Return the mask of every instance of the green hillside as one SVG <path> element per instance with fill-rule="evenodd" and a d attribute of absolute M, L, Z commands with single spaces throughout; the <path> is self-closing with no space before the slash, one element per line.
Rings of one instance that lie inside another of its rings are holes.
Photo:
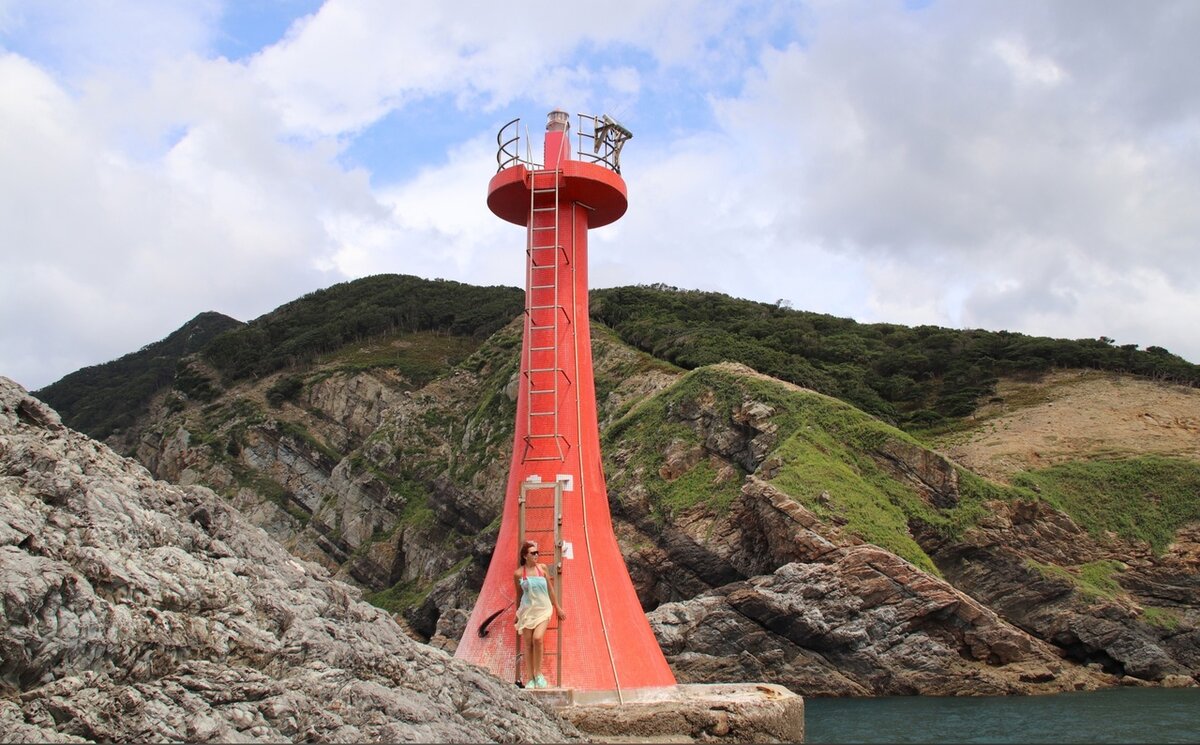
<path fill-rule="evenodd" d="M 203 348 L 219 335 L 242 326 L 239 321 L 215 312 L 206 312 L 200 314 L 164 339 L 110 362 L 81 369 L 38 391 L 32 393 L 58 411 L 67 425 L 98 439 L 104 439 L 115 431 L 129 426 L 144 412 L 154 394 L 174 381 L 179 361 Z"/>
<path fill-rule="evenodd" d="M 704 449 L 704 442 L 694 426 L 679 413 L 702 407 L 717 421 L 734 421 L 736 410 L 748 401 L 766 407 L 774 432 L 770 439 L 775 445 L 763 458 L 773 463 L 767 480 L 821 517 L 842 522 L 850 533 L 898 554 L 931 573 L 939 571 L 911 535 L 909 525 L 919 522 L 947 535 L 956 535 L 981 517 L 983 499 L 1021 497 L 1020 490 L 999 488 L 960 471 L 961 501 L 949 509 L 940 509 L 923 500 L 914 488 L 886 470 L 879 455 L 891 440 L 921 447 L 911 436 L 866 414 L 843 401 L 755 375 L 729 364 L 699 367 L 608 429 L 604 434 L 605 450 L 631 453 L 624 468 L 611 468 L 610 485 L 614 494 L 631 488 L 635 482 L 643 486 L 660 521 L 672 522 L 676 513 L 703 504 L 720 513 L 738 495 L 747 471 L 745 463 L 729 463 L 727 468 L 715 468 L 710 459 L 700 458 L 685 473 L 669 478 L 662 474 L 662 453 L 672 447 Z"/>
<path fill-rule="evenodd" d="M 405 275 L 378 275 L 340 284 L 312 293 L 283 306 L 218 339 L 203 350 L 203 357 L 219 370 L 226 382 L 267 374 L 288 367 L 312 362 L 320 355 L 336 351 L 342 346 L 397 332 L 432 331 L 451 336 L 466 336 L 482 341 L 516 317 L 523 307 L 523 292 L 513 287 L 480 287 L 444 280 L 427 280 Z"/>
<path fill-rule="evenodd" d="M 861 324 L 848 319 L 733 298 L 719 293 L 691 291 L 656 285 L 593 291 L 592 316 L 615 330 L 622 339 L 640 349 L 688 369 L 727 360 L 741 362 L 765 374 L 851 402 L 866 412 L 907 427 L 927 427 L 970 414 L 992 391 L 999 376 L 1042 372 L 1055 368 L 1096 368 L 1200 386 L 1200 368 L 1158 346 L 1139 350 L 1135 344 L 1116 346 L 1108 338 L 1071 340 L 1029 336 L 1005 331 L 957 330 L 932 326 L 909 327 L 892 324 Z"/>
<path fill-rule="evenodd" d="M 400 275 L 378 275 L 335 285 L 309 294 L 246 324 L 215 313 L 203 313 L 165 339 L 110 363 L 82 369 L 35 393 L 59 412 L 69 426 L 100 440 L 129 426 L 145 414 L 154 394 L 171 386 L 190 398 L 206 401 L 216 397 L 222 385 L 294 367 L 305 369 L 317 362 L 344 367 L 392 366 L 418 386 L 445 372 L 521 312 L 523 293 L 512 287 L 478 287 L 455 282 Z M 272 400 L 287 399 L 298 392 L 295 379 L 284 379 L 272 393 Z"/>
<path fill-rule="evenodd" d="M 761 376 L 727 363 L 697 368 L 608 428 L 603 435 L 610 494 L 638 491 L 645 494 L 659 523 L 674 523 L 679 512 L 702 506 L 719 515 L 736 499 L 748 473 L 745 462 L 714 463 L 711 442 L 729 438 L 704 436 L 702 421 L 735 422 L 748 402 L 756 404 L 770 422 L 764 429 L 771 447 L 754 473 L 802 504 L 827 523 L 842 525 L 847 532 L 896 553 L 932 574 L 940 573 L 914 536 L 915 528 L 955 541 L 987 515 L 985 501 L 1042 500 L 1065 513 L 1100 541 L 1110 532 L 1161 553 L 1181 526 L 1200 519 L 1200 462 L 1152 456 L 1117 460 L 1083 461 L 1020 474 L 1012 487 L 990 482 L 957 465 L 957 493 L 953 504 L 936 506 L 888 465 L 898 451 L 918 454 L 926 448 L 908 434 L 840 400 Z M 664 471 L 664 452 L 705 453 L 680 473 Z M 620 463 L 611 457 L 620 451 Z"/>
<path fill-rule="evenodd" d="M 1008 332 L 871 324 L 711 293 L 655 285 L 592 291 L 592 318 L 608 326 L 623 341 L 666 362 L 688 369 L 725 361 L 738 361 L 763 373 L 838 398 L 909 431 L 941 426 L 971 414 L 992 392 L 999 376 L 1040 373 L 1057 367 L 1102 369 L 1200 386 L 1200 368 L 1159 347 L 1116 346 L 1107 338 L 1077 340 L 1051 339 Z M 127 426 L 143 414 L 154 393 L 172 384 L 189 397 L 210 400 L 221 386 L 287 369 L 305 370 L 316 363 L 341 357 L 346 365 L 388 365 L 404 359 L 401 373 L 417 386 L 441 374 L 522 312 L 523 291 L 510 287 L 483 287 L 402 275 L 378 275 L 343 283 L 312 293 L 245 324 L 215 314 L 204 314 L 166 339 L 109 364 L 83 369 L 38 392 L 70 425 L 99 439 Z M 397 357 L 388 350 L 405 340 L 421 340 L 427 350 Z M 281 381 L 276 398 L 294 395 L 295 381 Z M 197 351 L 204 365 L 183 360 Z"/>

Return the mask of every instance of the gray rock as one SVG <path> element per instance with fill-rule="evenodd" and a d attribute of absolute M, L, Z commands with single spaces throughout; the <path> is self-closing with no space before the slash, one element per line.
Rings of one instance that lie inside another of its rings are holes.
<path fill-rule="evenodd" d="M 481 670 L 408 638 L 386 613 L 358 600 L 358 590 L 331 579 L 320 566 L 297 560 L 207 488 L 174 486 L 154 480 L 142 466 L 61 425 L 55 414 L 8 379 L 0 377 L 0 575 L 5 577 L 0 615 L 0 722 L 7 741 L 264 741 L 399 742 L 566 741 L 579 737 L 572 727 L 544 712 L 524 694 Z"/>
<path fill-rule="evenodd" d="M 1011 625 L 973 599 L 888 551 L 844 536 L 767 483 L 751 478 L 731 512 L 744 534 L 737 545 L 754 545 L 757 557 L 789 560 L 772 571 L 720 587 L 695 599 L 661 605 L 648 616 L 668 659 L 681 681 L 759 680 L 780 684 L 804 695 L 986 695 L 1094 688 L 1115 683 L 1109 676 L 1062 662 L 1053 647 Z M 735 551 L 730 553 L 732 563 L 742 564 Z"/>

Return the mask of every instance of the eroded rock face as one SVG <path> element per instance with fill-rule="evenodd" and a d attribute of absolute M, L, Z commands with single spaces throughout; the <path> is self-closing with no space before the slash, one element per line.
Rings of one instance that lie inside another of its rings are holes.
<path fill-rule="evenodd" d="M 331 579 L 320 566 L 295 559 L 207 488 L 174 486 L 154 480 L 143 467 L 62 426 L 55 414 L 8 379 L 0 378 L 0 574 L 5 578 L 0 615 L 0 726 L 7 741 L 160 740 L 203 742 L 256 741 L 563 741 L 578 738 L 570 726 L 550 717 L 517 690 L 482 671 L 407 638 L 386 613 L 357 600 L 358 591 Z"/>
<path fill-rule="evenodd" d="M 991 516 L 956 542 L 944 542 L 925 537 L 930 554 L 952 582 L 1015 623 L 1062 648 L 1073 660 L 1099 665 L 1115 675 L 1160 682 L 1170 676 L 1193 676 L 1200 668 L 1200 634 L 1196 609 L 1200 604 L 1200 582 L 1195 561 L 1197 526 L 1186 526 L 1164 556 L 1156 557 L 1149 550 L 1112 539 L 1097 543 L 1064 514 L 1041 502 L 988 503 Z M 1099 562 L 1111 562 L 1113 581 L 1120 585 L 1108 594 L 1094 592 L 1060 567 L 1076 568 Z M 1144 606 L 1159 608 L 1170 614 L 1171 624 L 1158 627 L 1145 619 Z"/>
<path fill-rule="evenodd" d="M 732 512 L 730 523 L 741 527 L 739 540 L 728 543 L 728 561 L 753 575 L 763 562 L 784 562 L 771 572 L 722 586 L 693 600 L 662 605 L 650 614 L 652 625 L 677 676 L 686 681 L 759 680 L 778 683 L 808 695 L 984 695 L 1092 688 L 1113 684 L 1116 678 L 1065 662 L 1051 646 L 1016 628 L 970 597 L 889 552 L 841 534 L 769 484 L 751 478 Z"/>
<path fill-rule="evenodd" d="M 336 450 L 345 451 L 356 447 L 380 425 L 390 409 L 403 399 L 404 380 L 397 374 L 381 368 L 367 372 L 350 374 L 342 373 L 332 375 L 315 383 L 308 389 L 305 402 L 308 407 L 320 411 L 328 426 L 321 429 L 320 433 Z"/>

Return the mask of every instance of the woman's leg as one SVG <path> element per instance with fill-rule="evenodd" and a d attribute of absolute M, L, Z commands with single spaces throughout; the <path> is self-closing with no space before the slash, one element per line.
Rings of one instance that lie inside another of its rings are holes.
<path fill-rule="evenodd" d="M 537 668 L 533 668 L 533 650 L 534 646 L 533 637 L 533 630 L 524 628 L 521 632 L 521 637 L 523 654 L 526 671 L 525 681 L 531 681 L 537 673 Z"/>
<path fill-rule="evenodd" d="M 537 626 L 532 632 L 532 651 L 531 658 L 532 662 L 531 675 L 541 674 L 544 649 L 544 635 L 548 626 L 549 620 L 547 620 Z"/>

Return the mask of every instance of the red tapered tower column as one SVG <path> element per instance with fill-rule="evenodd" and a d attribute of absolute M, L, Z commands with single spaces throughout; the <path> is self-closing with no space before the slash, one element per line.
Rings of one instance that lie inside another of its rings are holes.
<path fill-rule="evenodd" d="M 526 309 L 513 451 L 500 531 L 484 584 L 455 655 L 485 667 L 505 680 L 519 679 L 514 578 L 521 539 L 537 540 L 546 569 L 555 574 L 566 621 L 552 619 L 546 635 L 543 671 L 551 686 L 580 690 L 609 691 L 671 686 L 676 683 L 639 603 L 614 534 L 601 462 L 588 315 L 587 230 L 614 222 L 626 212 L 627 197 L 617 158 L 628 131 L 607 117 L 593 119 L 594 162 L 572 159 L 567 113 L 555 110 L 548 117 L 543 167 L 518 159 L 519 138 L 504 139 L 514 122 L 500 132 L 500 171 L 489 181 L 488 206 L 498 217 L 526 227 Z"/>

